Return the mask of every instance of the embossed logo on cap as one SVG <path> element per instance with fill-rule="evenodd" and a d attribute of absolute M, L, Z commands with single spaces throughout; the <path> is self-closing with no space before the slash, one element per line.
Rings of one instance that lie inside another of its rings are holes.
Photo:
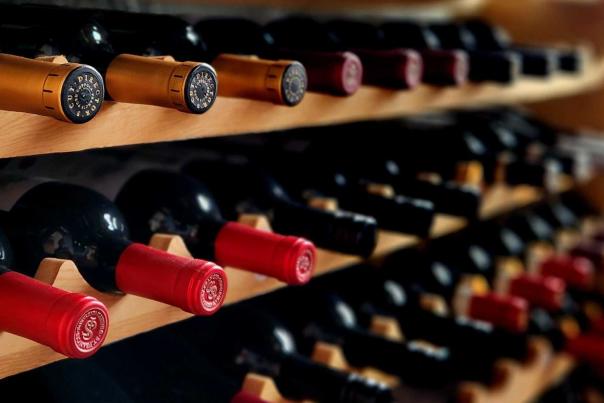
<path fill-rule="evenodd" d="M 303 254 L 298 257 L 296 261 L 296 271 L 299 278 L 305 277 L 312 271 L 313 263 L 313 256 L 311 250 L 306 250 Z"/>
<path fill-rule="evenodd" d="M 220 273 L 214 272 L 206 279 L 201 290 L 201 303 L 204 308 L 209 311 L 213 310 L 220 306 L 224 299 L 225 290 L 224 283 L 224 278 Z"/>
<path fill-rule="evenodd" d="M 80 317 L 76 324 L 74 334 L 74 342 L 76 347 L 83 352 L 89 352 L 95 350 L 99 344 L 104 340 L 107 327 L 107 319 L 105 313 L 99 309 L 95 308 L 87 311 Z"/>

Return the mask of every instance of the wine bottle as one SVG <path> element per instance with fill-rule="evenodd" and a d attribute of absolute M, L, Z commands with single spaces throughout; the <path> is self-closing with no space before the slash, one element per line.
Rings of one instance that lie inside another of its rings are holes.
<path fill-rule="evenodd" d="M 203 185 L 192 178 L 181 174 L 158 170 L 143 170 L 131 177 L 122 188 L 116 199 L 116 204 L 124 214 L 131 230 L 133 239 L 143 242 L 148 241 L 154 232 L 173 233 L 181 236 L 194 256 L 215 262 L 221 265 L 235 267 L 274 277 L 290 284 L 303 284 L 311 279 L 316 264 L 316 252 L 313 244 L 302 238 L 275 234 L 251 228 L 235 222 L 228 222 L 223 219 L 211 195 Z"/>
<path fill-rule="evenodd" d="M 39 59 L 32 59 L 6 54 L 0 54 L 0 94 L 0 109 L 37 114 L 72 123 L 85 123 L 91 120 L 100 110 L 104 97 L 104 87 L 103 80 L 99 73 L 91 66 L 74 63 L 66 63 L 66 59 L 61 63 L 56 63 Z"/>
<path fill-rule="evenodd" d="M 420 54 L 423 60 L 424 72 L 422 79 L 424 83 L 440 86 L 453 86 L 460 85 L 466 82 L 468 78 L 468 58 L 466 52 L 459 50 L 452 51 L 439 49 L 439 46 L 421 36 L 405 35 L 403 40 L 393 37 L 387 40 L 385 33 L 379 28 L 372 24 L 355 20 L 346 20 L 341 19 L 328 22 L 328 29 L 343 43 L 353 47 L 359 47 L 374 48 L 386 50 L 391 49 L 412 49 Z"/>
<path fill-rule="evenodd" d="M 554 50 L 550 48 L 532 48 L 528 47 L 511 45 L 510 40 L 507 33 L 500 27 L 493 26 L 479 19 L 472 19 L 463 23 L 463 28 L 468 32 L 473 35 L 477 48 L 487 50 L 503 50 L 508 49 L 513 51 L 521 57 L 522 74 L 537 77 L 547 77 L 557 70 L 559 65 L 558 56 Z"/>
<path fill-rule="evenodd" d="M 518 77 L 522 68 L 520 56 L 512 51 L 501 50 L 497 51 L 492 51 L 478 50 L 475 41 L 471 32 L 467 30 L 464 26 L 453 23 L 430 23 L 428 29 L 436 35 L 442 47 L 446 49 L 462 49 L 468 53 L 470 66 L 469 76 L 471 80 L 478 82 L 491 81 L 505 84 L 514 82 Z"/>
<path fill-rule="evenodd" d="M 360 322 L 369 327 L 374 315 L 389 316 L 396 318 L 406 339 L 420 339 L 449 348 L 474 363 L 474 369 L 481 371 L 491 366 L 497 357 L 508 357 L 523 361 L 528 357 L 527 334 L 511 332 L 496 327 L 486 322 L 460 316 L 450 316 L 448 310 L 440 311 L 443 307 L 429 306 L 428 300 L 437 303 L 433 295 L 428 295 L 410 285 L 401 283 L 389 277 L 385 266 L 377 274 L 375 268 L 365 267 L 358 267 L 353 274 L 347 274 L 347 281 L 335 280 L 336 284 L 329 283 L 330 287 L 335 287 L 354 308 Z M 365 288 L 363 294 L 356 292 L 361 285 Z"/>
<path fill-rule="evenodd" d="M 73 260 L 86 281 L 96 289 L 103 292 L 132 294 L 170 304 L 197 315 L 208 315 L 217 311 L 223 303 L 226 291 L 227 281 L 223 269 L 211 262 L 181 257 L 132 242 L 128 238 L 128 229 L 122 216 L 113 203 L 100 194 L 82 187 L 58 182 L 43 182 L 6 175 L 2 180 L 3 198 L 1 210 L 9 212 L 2 215 L 9 239 L 14 246 L 15 254 L 25 273 L 32 275 L 42 259 L 49 257 Z"/>
<path fill-rule="evenodd" d="M 347 155 L 359 155 L 352 159 L 340 157 L 336 150 L 349 132 L 349 127 L 330 126 L 330 139 L 315 135 L 316 131 L 299 130 L 291 141 L 275 138 L 270 141 L 263 139 L 256 144 L 233 140 L 226 143 L 211 142 L 203 144 L 205 150 L 211 149 L 217 152 L 236 152 L 242 154 L 263 166 L 293 194 L 308 199 L 316 197 L 334 197 L 338 199 L 338 205 L 345 210 L 361 212 L 375 217 L 380 228 L 423 236 L 429 233 L 433 220 L 434 211 L 471 218 L 475 218 L 480 204 L 480 191 L 472 186 L 460 185 L 452 181 L 438 181 L 402 176 L 405 172 L 391 159 L 380 160 L 376 155 L 361 155 L 362 142 L 346 138 L 348 150 Z M 304 163 L 310 158 L 315 162 L 310 166 Z"/>
<path fill-rule="evenodd" d="M 61 354 L 74 358 L 83 358 L 91 356 L 100 349 L 107 335 L 109 324 L 108 310 L 103 303 L 92 297 L 65 291 L 40 282 L 14 270 L 15 266 L 12 250 L 4 233 L 0 232 L 0 307 L 0 331 L 6 331 L 29 339 L 48 346 Z"/>
<path fill-rule="evenodd" d="M 253 55 L 258 55 L 266 59 L 276 59 L 299 60 L 304 66 L 308 76 L 308 90 L 348 96 L 354 94 L 361 86 L 363 74 L 363 66 L 361 60 L 356 54 L 346 51 L 322 51 L 300 50 L 278 47 L 274 46 L 274 40 L 269 33 L 265 31 L 261 25 L 251 20 L 240 18 L 223 18 L 203 19 L 195 24 L 195 29 L 203 39 L 211 54 L 230 53 Z M 238 32 L 237 36 L 226 34 L 229 32 Z"/>
<path fill-rule="evenodd" d="M 308 399 L 321 402 L 359 403 L 364 402 L 387 403 L 393 401 L 392 391 L 383 385 L 352 373 L 345 373 L 314 362 L 297 352 L 295 339 L 287 328 L 273 317 L 265 312 L 248 308 L 240 308 L 220 317 L 217 325 L 214 329 L 214 340 L 221 342 L 221 348 L 206 352 L 205 355 L 213 362 L 215 367 L 220 368 L 236 379 L 242 379 L 248 372 L 255 372 L 272 378 L 280 391 L 286 398 L 296 400 Z M 207 332 L 207 328 L 191 321 L 188 334 Z M 241 331 L 242 327 L 248 329 L 244 335 Z"/>
<path fill-rule="evenodd" d="M 295 294 L 286 296 L 287 301 L 306 300 L 313 309 L 292 310 L 293 306 L 289 304 L 289 312 L 269 301 L 267 305 L 284 324 L 293 330 L 302 351 L 311 352 L 316 342 L 321 341 L 340 346 L 348 362 L 354 367 L 371 367 L 400 377 L 403 384 L 418 388 L 430 387 L 436 389 L 443 388 L 473 371 L 464 369 L 455 354 L 447 348 L 411 340 L 404 342 L 392 341 L 373 334 L 359 325 L 354 312 L 350 306 L 335 294 L 309 289 L 299 289 Z"/>
<path fill-rule="evenodd" d="M 90 11 L 68 9 L 48 6 L 3 6 L 0 24 L 13 40 L 12 48 L 18 53 L 31 53 L 32 48 L 46 52 L 57 50 L 66 56 L 68 60 L 79 63 L 87 63 L 97 68 L 104 79 L 108 99 L 121 102 L 155 105 L 175 109 L 189 113 L 203 113 L 211 107 L 216 97 L 217 87 L 216 73 L 210 65 L 193 61 L 185 62 L 177 62 L 166 54 L 161 57 L 144 57 L 139 54 L 127 54 L 118 51 L 113 47 L 119 43 L 99 24 Z M 23 33 L 32 30 L 36 33 L 23 35 Z M 53 46 L 45 46 L 48 42 Z"/>
<path fill-rule="evenodd" d="M 306 170 L 300 170 L 301 164 L 295 164 L 295 159 L 287 154 L 284 164 L 292 164 L 288 171 L 293 174 L 285 182 L 292 186 L 297 186 L 299 190 L 317 189 L 324 192 L 331 192 L 342 196 L 341 201 L 343 207 L 352 210 L 359 209 L 355 205 L 370 197 L 376 199 L 378 195 L 367 195 L 377 183 L 393 187 L 397 198 L 415 207 L 415 212 L 409 212 L 415 217 L 414 224 L 426 223 L 422 227 L 429 231 L 430 222 L 428 214 L 429 208 L 425 201 L 431 202 L 434 210 L 442 213 L 471 218 L 476 218 L 480 205 L 481 195 L 480 190 L 472 186 L 461 185 L 453 181 L 440 180 L 436 178 L 425 179 L 408 173 L 421 168 L 411 166 L 403 168 L 387 156 L 383 158 L 378 157 L 379 153 L 372 153 L 360 162 L 351 163 L 350 159 L 337 157 L 329 158 L 334 152 L 337 137 L 333 143 L 324 145 L 325 141 L 311 141 L 310 145 L 299 158 L 304 158 L 305 155 L 315 155 L 316 164 L 309 168 L 318 171 L 311 176 L 304 174 Z M 384 220 L 391 220 L 392 225 L 396 224 L 397 217 L 403 218 L 403 214 L 397 214 L 395 209 L 386 209 L 382 196 L 384 208 L 375 206 L 375 210 L 364 211 L 375 216 L 381 226 Z M 361 143 L 350 146 L 350 153 L 360 157 Z M 399 224 L 399 230 L 410 231 L 403 224 Z M 280 172 L 277 165 L 273 172 Z M 354 161 L 360 161 L 355 157 Z M 411 221 L 406 225 L 412 225 Z"/>
<path fill-rule="evenodd" d="M 460 50 L 442 50 L 436 36 L 416 23 L 400 21 L 383 24 L 374 28 L 365 23 L 362 31 L 359 22 L 338 22 L 340 35 L 346 35 L 351 40 L 362 40 L 359 34 L 371 28 L 374 33 L 372 37 L 377 37 L 382 47 L 389 48 L 407 48 L 417 50 L 424 61 L 424 71 L 423 82 L 438 86 L 459 86 L 467 81 L 470 68 L 467 52 Z"/>
<path fill-rule="evenodd" d="M 419 53 L 411 49 L 376 49 L 369 47 L 351 47 L 344 43 L 326 25 L 307 17 L 289 17 L 270 22 L 265 27 L 265 31 L 270 34 L 274 41 L 276 47 L 299 50 L 322 51 L 351 51 L 360 57 L 363 65 L 363 84 L 377 86 L 400 89 L 411 89 L 420 84 L 423 71 L 423 62 Z"/>
<path fill-rule="evenodd" d="M 520 54 L 523 59 L 523 63 L 531 64 L 527 68 L 533 71 L 523 72 L 525 74 L 534 74 L 540 71 L 548 71 L 543 68 L 548 62 L 553 68 L 566 73 L 577 73 L 582 71 L 586 65 L 588 54 L 584 49 L 578 48 L 550 47 L 535 47 L 511 44 L 509 35 L 500 27 L 490 25 L 479 19 L 472 19 L 467 21 L 462 25 L 473 34 L 479 47 L 485 48 L 508 48 Z M 544 59 L 550 59 L 544 63 Z"/>
<path fill-rule="evenodd" d="M 503 328 L 513 332 L 520 332 L 525 331 L 529 323 L 528 308 L 528 301 L 521 297 L 488 291 L 488 283 L 484 274 L 470 273 L 463 271 L 445 259 L 439 258 L 427 263 L 427 267 L 423 267 L 422 272 L 408 274 L 409 278 L 405 281 L 413 280 L 418 288 L 430 293 L 434 293 L 444 298 L 452 307 L 456 314 L 491 323 L 495 326 Z"/>
<path fill-rule="evenodd" d="M 366 256 L 370 255 L 376 244 L 376 221 L 372 217 L 340 211 L 330 212 L 308 207 L 291 198 L 284 188 L 266 172 L 248 161 L 225 157 L 221 159 L 201 159 L 189 162 L 183 168 L 184 172 L 204 183 L 217 200 L 227 218 L 235 218 L 241 212 L 259 212 L 267 214 L 274 229 L 278 232 L 302 236 L 311 240 L 318 246 L 342 252 Z M 221 172 L 220 178 L 211 174 L 211 172 Z"/>
<path fill-rule="evenodd" d="M 0 382 L 0 388 L 4 394 L 15 396 L 19 396 L 27 401 L 43 401 L 49 403 L 77 403 L 82 401 L 82 396 L 86 396 L 86 401 L 90 403 L 136 403 L 135 399 L 131 398 L 130 391 L 121 387 L 113 373 L 98 366 L 95 361 L 99 354 L 84 360 L 63 360 L 47 365 L 4 378 Z M 100 353 L 105 354 L 110 345 Z"/>
<path fill-rule="evenodd" d="M 212 63 L 220 80 L 218 91 L 219 96 L 253 99 L 289 106 L 293 106 L 302 101 L 307 88 L 307 75 L 304 66 L 296 60 L 269 60 L 250 55 L 238 55 L 227 53 L 221 49 L 210 54 L 203 38 L 199 36 L 192 26 L 182 19 L 168 15 L 133 13 L 103 10 L 96 14 L 102 25 L 114 36 L 124 52 L 133 52 L 151 55 L 161 55 L 170 54 L 178 59 L 199 60 Z"/>
<path fill-rule="evenodd" d="M 288 152 L 279 146 L 274 151 L 270 144 L 265 144 L 261 147 L 247 147 L 243 145 L 232 144 L 228 146 L 232 151 L 236 149 L 267 170 L 281 183 L 287 184 L 287 190 L 300 197 L 311 200 L 315 197 L 336 197 L 338 201 L 338 207 L 346 210 L 369 215 L 376 218 L 378 226 L 383 229 L 411 234 L 426 237 L 430 232 L 434 216 L 434 208 L 430 201 L 405 197 L 401 195 L 393 195 L 389 197 L 370 193 L 355 179 L 348 176 L 347 172 L 336 167 L 327 162 L 325 156 L 312 150 L 306 149 L 302 153 L 296 152 Z M 310 158 L 317 162 L 311 166 L 303 165 Z"/>

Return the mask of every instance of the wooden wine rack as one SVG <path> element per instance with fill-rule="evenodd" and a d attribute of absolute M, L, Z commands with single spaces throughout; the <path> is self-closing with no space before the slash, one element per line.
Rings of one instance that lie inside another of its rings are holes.
<path fill-rule="evenodd" d="M 490 84 L 477 85 L 469 84 L 456 88 L 440 88 L 421 86 L 411 91 L 397 91 L 364 86 L 352 97 L 339 97 L 309 92 L 297 107 L 280 106 L 265 102 L 219 97 L 213 108 L 203 115 L 186 114 L 175 110 L 153 106 L 106 102 L 99 114 L 91 122 L 81 125 L 75 125 L 40 116 L 16 112 L 0 111 L 0 125 L 3 129 L 0 158 L 73 151 L 95 148 L 177 140 L 214 136 L 271 131 L 297 127 L 321 125 L 408 115 L 434 110 L 502 104 L 524 103 L 576 94 L 596 85 L 604 80 L 604 60 L 593 60 L 580 75 L 556 75 L 546 80 L 524 78 L 509 86 Z"/>
<path fill-rule="evenodd" d="M 94 296 L 106 304 L 110 313 L 110 325 L 106 343 L 109 343 L 191 317 L 189 313 L 162 303 L 131 295 L 119 296 L 97 292 L 85 282 L 72 262 L 46 258 L 41 264 L 36 277 L 40 280 L 66 290 Z M 0 332 L 0 378 L 38 367 L 64 358 L 63 356 L 44 346 L 14 335 Z M 511 188 L 504 186 L 499 186 L 486 192 L 482 214 L 485 218 L 534 203 L 542 198 L 543 194 L 536 189 L 526 186 Z M 274 279 L 233 268 L 226 268 L 230 283 L 225 303 L 233 303 L 275 290 L 285 285 Z M 381 231 L 378 238 L 378 245 L 372 258 L 378 258 L 398 249 L 415 246 L 420 242 L 419 238 L 410 235 Z M 361 262 L 361 258 L 323 250 L 318 250 L 316 275 L 332 272 Z M 177 254 L 187 256 L 191 256 L 182 239 L 176 236 L 156 234 L 150 242 L 150 246 Z M 431 237 L 436 238 L 460 230 L 466 226 L 466 220 L 439 214 L 434 223 Z M 261 229 L 269 229 L 266 219 L 261 216 L 243 215 L 239 222 Z M 572 183 L 567 183 L 565 187 L 571 187 Z"/>

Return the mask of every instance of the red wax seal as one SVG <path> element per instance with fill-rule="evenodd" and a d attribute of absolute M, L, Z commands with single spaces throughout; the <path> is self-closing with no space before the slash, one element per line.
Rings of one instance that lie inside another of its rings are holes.
<path fill-rule="evenodd" d="M 475 295 L 471 297 L 468 312 L 468 316 L 474 319 L 488 322 L 496 326 L 504 328 L 514 332 L 521 332 L 526 330 L 528 323 L 528 304 L 526 300 L 516 296 L 488 293 L 484 295 Z"/>
<path fill-rule="evenodd" d="M 566 351 L 579 360 L 587 362 L 595 366 L 600 368 L 604 366 L 604 337 L 591 333 L 587 334 L 582 334 L 574 338 L 568 340 L 566 344 Z"/>
<path fill-rule="evenodd" d="M 544 275 L 557 277 L 565 281 L 568 287 L 586 290 L 591 289 L 594 283 L 594 264 L 588 259 L 580 256 L 560 255 L 556 255 L 544 260 L 539 267 L 539 272 Z"/>
<path fill-rule="evenodd" d="M 563 280 L 557 277 L 539 275 L 521 274 L 510 281 L 508 293 L 512 295 L 523 298 L 533 305 L 551 311 L 556 311 L 561 309 L 566 289 L 566 285 Z"/>
<path fill-rule="evenodd" d="M 229 222 L 220 230 L 215 243 L 215 257 L 218 264 L 251 271 L 276 278 L 289 284 L 304 284 L 310 280 L 314 271 L 316 259 L 316 250 L 313 243 L 303 238 L 292 236 L 285 236 L 252 228 L 235 222 Z"/>
<path fill-rule="evenodd" d="M 6 272 L 0 276 L 0 330 L 7 331 L 35 341 L 48 346 L 60 353 L 72 358 L 85 358 L 95 353 L 102 345 L 107 335 L 108 329 L 108 313 L 106 307 L 95 298 L 76 293 L 71 293 L 51 286 L 16 272 Z"/>
<path fill-rule="evenodd" d="M 227 288 L 227 279 L 224 270 L 219 266 L 212 262 L 184 257 L 175 255 L 140 244 L 134 243 L 124 250 L 118 262 L 116 270 L 116 283 L 119 289 L 126 293 L 131 294 L 177 306 L 186 311 L 198 315 L 210 315 L 216 312 L 223 304 Z"/>
<path fill-rule="evenodd" d="M 423 74 L 423 62 L 421 56 L 417 51 L 410 49 L 377 50 L 359 49 L 353 49 L 354 53 L 360 57 L 364 67 L 363 80 L 364 84 L 395 88 L 404 89 L 413 89 L 421 83 Z"/>
<path fill-rule="evenodd" d="M 231 403 L 268 403 L 267 401 L 257 396 L 245 391 L 240 391 L 231 399 Z"/>

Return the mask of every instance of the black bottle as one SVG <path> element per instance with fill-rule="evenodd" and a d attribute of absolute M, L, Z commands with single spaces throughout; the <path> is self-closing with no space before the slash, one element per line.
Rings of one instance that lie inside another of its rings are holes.
<path fill-rule="evenodd" d="M 376 218 L 378 226 L 382 229 L 426 237 L 430 234 L 434 216 L 434 207 L 431 201 L 407 197 L 402 195 L 394 195 L 390 197 L 370 193 L 359 181 L 347 175 L 347 171 L 334 166 L 318 155 L 311 157 L 315 163 L 310 166 L 303 165 L 303 161 L 308 159 L 311 154 L 306 152 L 302 155 L 283 151 L 278 158 L 262 158 L 257 155 L 257 161 L 264 161 L 269 171 L 294 194 L 307 198 L 328 196 L 337 198 L 339 207 L 345 210 L 369 215 Z"/>
<path fill-rule="evenodd" d="M 210 262 L 179 257 L 129 240 L 127 227 L 121 213 L 114 204 L 100 194 L 82 187 L 58 182 L 41 182 L 6 176 L 2 179 L 3 199 L 3 209 L 11 211 L 2 215 L 8 237 L 13 245 L 16 257 L 25 273 L 33 275 L 43 259 L 49 257 L 72 260 L 86 281 L 101 292 L 129 293 L 157 300 L 180 307 L 186 311 L 202 315 L 212 314 L 220 308 L 226 293 L 226 276 L 221 268 Z"/>
<path fill-rule="evenodd" d="M 216 262 L 221 265 L 235 267 L 274 277 L 290 284 L 303 284 L 311 279 L 316 261 L 314 244 L 302 238 L 282 235 L 256 230 L 235 222 L 229 222 L 223 219 L 219 208 L 203 184 L 188 176 L 174 172 L 148 169 L 141 171 L 130 177 L 122 187 L 115 201 L 127 219 L 133 239 L 146 243 L 155 232 L 177 234 L 181 236 L 194 256 Z"/>
<path fill-rule="evenodd" d="M 261 100 L 289 106 L 294 106 L 301 102 L 307 89 L 307 75 L 304 66 L 296 60 L 268 60 L 245 56 L 229 54 L 220 46 L 207 47 L 205 38 L 201 37 L 190 24 L 183 19 L 171 15 L 136 13 L 104 10 L 98 12 L 97 17 L 115 38 L 122 51 L 148 55 L 171 55 L 180 60 L 200 60 L 212 64 L 220 77 L 221 85 L 217 88 L 220 96 Z"/>
<path fill-rule="evenodd" d="M 342 252 L 366 256 L 370 255 L 376 244 L 376 221 L 372 217 L 340 211 L 332 212 L 324 211 L 308 207 L 292 199 L 281 185 L 264 170 L 245 160 L 223 158 L 214 160 L 210 159 L 192 161 L 184 166 L 183 171 L 204 183 L 212 193 L 228 219 L 235 219 L 240 212 L 256 212 L 267 213 L 273 227 L 277 232 L 303 236 L 314 242 L 317 246 Z M 214 175 L 213 172 L 220 172 L 220 176 Z"/>
<path fill-rule="evenodd" d="M 451 181 L 428 181 L 405 175 L 395 162 L 389 159 L 379 159 L 379 152 L 371 152 L 371 145 L 349 137 L 351 127 L 330 126 L 329 132 L 324 136 L 317 135 L 317 129 L 289 133 L 290 142 L 282 138 L 262 139 L 257 143 L 233 140 L 226 142 L 205 142 L 203 148 L 224 152 L 238 152 L 266 167 L 292 194 L 306 198 L 319 197 L 337 197 L 339 206 L 346 210 L 361 212 L 375 217 L 380 228 L 423 236 L 431 230 L 433 211 L 471 218 L 477 217 L 481 196 L 479 189 Z M 383 195 L 369 191 L 373 184 L 394 186 L 395 192 L 391 195 Z M 348 149 L 346 156 L 339 157 L 337 150 L 342 141 L 346 141 Z M 312 166 L 304 163 L 309 159 L 313 160 Z M 358 153 L 358 158 L 349 157 Z M 365 126 L 359 126 L 362 132 Z"/>
<path fill-rule="evenodd" d="M 2 15 L 0 21 L 5 30 L 10 30 L 14 39 L 12 46 L 18 54 L 29 54 L 33 51 L 44 51 L 46 56 L 57 50 L 66 56 L 69 61 L 90 64 L 98 70 L 104 79 L 106 88 L 105 95 L 108 99 L 123 102 L 149 104 L 171 108 L 190 113 L 202 113 L 208 110 L 213 104 L 217 94 L 217 80 L 215 70 L 207 64 L 194 61 L 180 62 L 147 58 L 139 49 L 123 46 L 122 38 L 110 34 L 101 24 L 94 10 L 70 9 L 51 6 L 28 5 L 26 6 L 2 6 Z M 41 34 L 49 45 L 39 45 L 40 39 L 33 35 Z M 21 35 L 21 32 L 33 30 L 35 34 Z"/>
<path fill-rule="evenodd" d="M 455 380 L 455 360 L 448 349 L 436 346 L 430 347 L 414 341 L 400 343 L 377 336 L 359 326 L 353 311 L 347 304 L 336 295 L 309 289 L 299 289 L 296 293 L 287 295 L 288 301 L 305 300 L 306 304 L 296 306 L 289 303 L 278 306 L 269 302 L 268 306 L 286 326 L 293 330 L 302 351 L 311 353 L 315 343 L 319 341 L 339 345 L 351 367 L 373 367 L 385 372 L 399 376 L 406 385 L 417 387 L 445 387 Z"/>
<path fill-rule="evenodd" d="M 509 332 L 493 326 L 486 322 L 473 320 L 469 318 L 449 315 L 423 306 L 422 299 L 425 295 L 421 289 L 400 282 L 386 275 L 387 271 L 368 267 L 357 267 L 354 274 L 347 273 L 346 281 L 335 281 L 346 301 L 354 307 L 361 323 L 368 326 L 372 316 L 377 315 L 391 316 L 396 318 L 406 339 L 422 339 L 438 345 L 449 347 L 454 353 L 474 363 L 470 369 L 475 369 L 474 377 L 485 380 L 485 372 L 481 378 L 479 373 L 491 367 L 497 357 L 507 357 L 523 361 L 528 357 L 526 334 Z M 362 286 L 365 292 L 361 293 L 355 292 Z"/>
<path fill-rule="evenodd" d="M 297 60 L 304 64 L 308 77 L 308 91 L 325 92 L 338 95 L 351 95 L 357 91 L 362 83 L 363 71 L 363 66 L 358 56 L 352 52 L 305 50 L 276 46 L 274 38 L 258 23 L 248 19 L 238 18 L 218 18 L 214 17 L 201 20 L 195 24 L 195 30 L 200 34 L 207 46 L 210 54 L 229 53 L 256 55 L 268 59 L 288 59 Z"/>
<path fill-rule="evenodd" d="M 422 80 L 428 84 L 440 86 L 454 86 L 464 84 L 468 78 L 468 55 L 462 50 L 457 49 L 452 51 L 440 49 L 439 44 L 421 40 L 415 40 L 417 36 L 404 35 L 405 40 L 386 40 L 384 32 L 372 24 L 353 20 L 335 20 L 328 23 L 327 27 L 338 39 L 342 43 L 353 48 L 365 47 L 375 49 L 389 49 L 406 48 L 418 51 L 422 58 L 424 70 Z"/>
<path fill-rule="evenodd" d="M 276 46 L 285 48 L 318 51 L 351 51 L 359 56 L 363 64 L 363 83 L 369 85 L 400 89 L 410 89 L 420 84 L 423 72 L 423 64 L 420 54 L 414 50 L 401 48 L 383 49 L 359 43 L 355 44 L 347 43 L 334 32 L 325 24 L 308 17 L 295 16 L 285 18 L 273 21 L 266 25 L 265 29 L 272 37 Z"/>
<path fill-rule="evenodd" d="M 463 49 L 469 54 L 470 62 L 470 78 L 478 82 L 491 81 L 501 83 L 511 83 L 517 79 L 522 69 L 522 60 L 520 56 L 512 51 L 502 50 L 498 51 L 478 50 L 472 33 L 465 29 L 464 27 L 454 23 L 434 23 L 429 25 L 428 29 L 436 35 L 440 42 L 442 47 L 446 49 Z"/>
<path fill-rule="evenodd" d="M 28 401 L 41 401 L 51 403 L 77 403 L 82 401 L 83 396 L 86 396 L 86 401 L 92 403 L 138 403 L 130 394 L 130 391 L 124 389 L 114 375 L 94 363 L 92 359 L 86 360 L 64 360 L 21 373 L 15 376 L 7 377 L 0 381 L 0 390 L 3 394 L 20 397 Z"/>
<path fill-rule="evenodd" d="M 295 340 L 288 329 L 268 314 L 259 310 L 241 307 L 221 316 L 215 329 L 214 338 L 209 343 L 219 343 L 220 347 L 206 351 L 205 344 L 198 344 L 213 364 L 236 379 L 242 379 L 249 371 L 272 377 L 275 381 L 280 392 L 289 399 L 310 399 L 321 402 L 359 403 L 364 402 L 387 403 L 393 401 L 391 391 L 382 385 L 354 374 L 350 374 L 335 370 L 314 362 L 297 352 Z M 191 322 L 189 333 L 208 332 L 207 328 Z"/>
<path fill-rule="evenodd" d="M 511 45 L 507 33 L 500 27 L 492 26 L 483 21 L 476 19 L 466 21 L 462 24 L 463 28 L 473 36 L 477 49 L 486 50 L 510 50 L 518 54 L 521 58 L 522 74 L 537 77 L 548 77 L 559 68 L 559 63 L 558 56 L 554 49 L 546 48 L 535 48 Z"/>

